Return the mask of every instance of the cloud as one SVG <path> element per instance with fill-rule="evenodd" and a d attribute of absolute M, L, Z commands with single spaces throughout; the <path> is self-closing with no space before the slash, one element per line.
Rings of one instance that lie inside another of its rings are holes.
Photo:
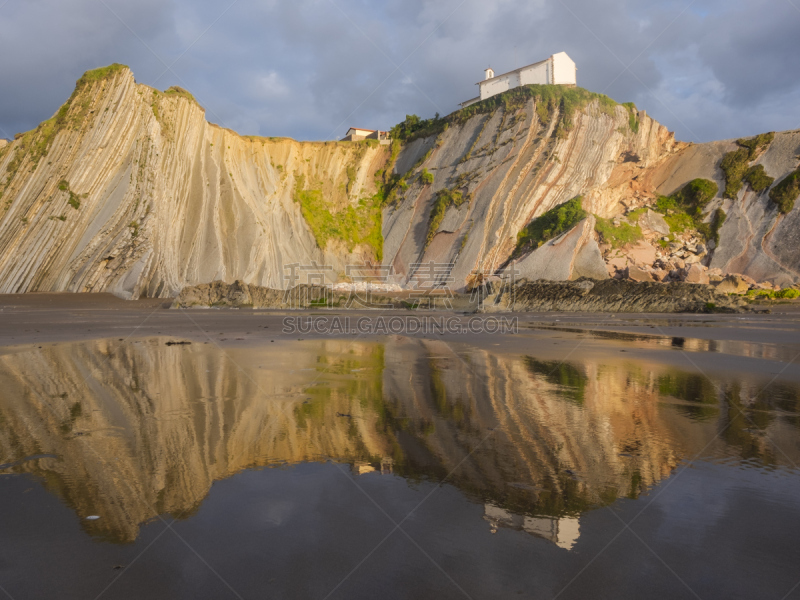
<path fill-rule="evenodd" d="M 746 0 L 501 0 L 389 0 L 379 4 L 364 0 L 298 0 L 294 2 L 239 0 L 140 0 L 134 3 L 123 0 L 11 0 L 0 9 L 0 137 L 31 128 L 54 113 L 83 71 L 116 61 L 130 65 L 139 81 L 165 88 L 175 84 L 188 88 L 208 110 L 207 118 L 247 134 L 284 135 L 302 139 L 336 139 L 351 125 L 385 129 L 412 113 L 424 116 L 448 113 L 476 93 L 475 83 L 489 64 L 499 73 L 564 50 L 577 61 L 579 85 L 623 101 L 634 101 L 685 140 L 698 141 L 755 134 L 763 129 L 798 128 L 797 99 L 800 94 L 800 56 L 797 39 L 800 12 L 789 3 Z"/>
<path fill-rule="evenodd" d="M 252 75 L 248 78 L 251 82 L 250 91 L 252 97 L 257 100 L 270 100 L 278 98 L 285 98 L 290 92 L 290 88 L 279 73 L 274 70 L 263 73 Z"/>

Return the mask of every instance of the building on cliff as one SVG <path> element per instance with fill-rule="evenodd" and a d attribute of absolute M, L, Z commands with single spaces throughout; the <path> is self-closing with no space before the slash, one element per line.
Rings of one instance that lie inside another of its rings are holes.
<path fill-rule="evenodd" d="M 341 141 L 358 141 L 368 139 L 375 139 L 384 144 L 389 144 L 389 133 L 385 131 L 373 130 L 351 127 L 348 130 L 345 136 Z"/>
<path fill-rule="evenodd" d="M 477 84 L 481 92 L 479 96 L 461 103 L 462 108 L 514 88 L 525 85 L 534 84 L 576 85 L 576 65 L 565 52 L 559 52 L 546 59 L 497 76 L 491 68 L 485 69 L 485 79 Z"/>

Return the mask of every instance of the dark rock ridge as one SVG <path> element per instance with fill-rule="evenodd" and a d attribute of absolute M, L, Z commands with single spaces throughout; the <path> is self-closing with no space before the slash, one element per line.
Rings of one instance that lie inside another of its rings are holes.
<path fill-rule="evenodd" d="M 597 281 L 582 279 L 574 282 L 520 281 L 514 285 L 508 284 L 501 285 L 486 299 L 485 308 L 486 312 L 503 312 L 507 311 L 524 312 L 554 311 L 563 312 L 635 312 L 666 313 L 743 312 L 747 304 L 743 299 L 720 293 L 710 286 L 676 282 L 666 284 L 651 282 L 639 282 L 623 280 L 607 280 Z"/>
<path fill-rule="evenodd" d="M 664 313 L 743 312 L 746 307 L 746 301 L 736 296 L 729 296 L 708 285 L 675 282 L 668 284 L 619 280 L 594 280 L 583 278 L 576 281 L 562 282 L 539 280 L 531 282 L 523 279 L 515 283 L 492 282 L 483 287 L 484 304 L 478 305 L 477 295 L 455 294 L 450 300 L 451 309 L 461 311 L 510 312 L 641 312 Z M 279 290 L 250 285 L 240 281 L 229 284 L 219 281 L 185 288 L 173 303 L 174 308 L 244 307 L 282 309 L 313 309 L 327 306 L 337 308 L 360 308 L 351 296 L 318 286 L 297 286 L 289 290 Z M 371 295 L 372 302 L 386 308 L 405 309 L 412 307 L 415 300 L 409 291 L 393 294 Z M 439 301 L 436 306 L 443 307 L 443 302 Z"/>

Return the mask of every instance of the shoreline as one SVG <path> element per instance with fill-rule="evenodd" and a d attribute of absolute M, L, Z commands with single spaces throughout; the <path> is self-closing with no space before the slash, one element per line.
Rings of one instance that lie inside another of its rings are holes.
<path fill-rule="evenodd" d="M 800 381 L 800 318 L 800 307 L 793 305 L 780 306 L 771 314 L 554 313 L 467 314 L 448 311 L 370 310 L 319 309 L 291 310 L 232 308 L 192 309 L 167 309 L 171 303 L 160 299 L 128 301 L 106 294 L 40 294 L 0 295 L 0 353 L 7 354 L 53 345 L 104 339 L 129 342 L 153 339 L 216 345 L 222 352 L 229 348 L 278 348 L 291 344 L 338 340 L 376 342 L 397 336 L 447 343 L 451 347 L 468 346 L 499 354 L 531 355 L 557 361 L 593 359 L 658 362 L 690 371 L 723 373 L 745 372 L 764 377 Z M 417 318 L 431 316 L 465 322 L 470 319 L 516 319 L 517 333 L 458 333 L 346 334 L 284 333 L 284 318 L 334 318 Z"/>

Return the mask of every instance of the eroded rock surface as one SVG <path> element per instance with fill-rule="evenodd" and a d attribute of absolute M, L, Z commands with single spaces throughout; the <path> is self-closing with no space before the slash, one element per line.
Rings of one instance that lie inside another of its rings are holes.
<path fill-rule="evenodd" d="M 360 205 L 358 201 L 375 193 L 374 173 L 384 165 L 388 152 L 385 146 L 344 143 L 300 143 L 289 139 L 244 137 L 206 121 L 204 110 L 186 93 L 164 93 L 135 82 L 131 72 L 126 67 L 80 86 L 65 107 L 61 124 L 58 116 L 0 150 L 0 291 L 7 293 L 38 291 L 111 292 L 128 299 L 142 296 L 173 297 L 186 285 L 239 279 L 266 287 L 284 288 L 287 264 L 324 265 L 331 280 L 349 264 L 377 263 L 381 249 L 362 244 L 349 247 L 335 240 L 321 248 L 294 195 L 298 189 L 320 194 L 331 213 Z"/>
<path fill-rule="evenodd" d="M 645 312 L 662 313 L 719 311 L 738 312 L 744 309 L 745 304 L 743 300 L 720 293 L 710 286 L 679 283 L 668 284 L 612 280 L 596 281 L 581 280 L 573 282 L 522 281 L 517 284 L 506 284 L 486 304 L 486 312 L 505 311 L 523 311 L 527 312 L 550 311 L 575 312 Z"/>
<path fill-rule="evenodd" d="M 0 292 L 56 291 L 111 292 L 123 298 L 174 297 L 184 288 L 221 280 L 280 290 L 299 283 L 287 275 L 289 265 L 318 265 L 324 283 L 335 283 L 350 265 L 363 265 L 367 275 L 382 266 L 394 270 L 388 283 L 410 286 L 420 263 L 451 264 L 452 289 L 460 291 L 516 265 L 529 279 L 624 278 L 626 273 L 645 271 L 657 281 L 684 281 L 691 266 L 750 277 L 762 286 L 779 287 L 800 284 L 800 207 L 783 214 L 769 198 L 769 188 L 757 193 L 745 184 L 736 199 L 722 199 L 725 184 L 719 165 L 722 155 L 738 147 L 733 140 L 695 145 L 675 141 L 671 132 L 642 112 L 595 97 L 566 117 L 558 107 L 543 112 L 534 97 L 449 121 L 439 133 L 396 147 L 364 143 L 302 143 L 283 138 L 248 138 L 207 122 L 203 110 L 185 90 L 158 91 L 135 82 L 128 68 L 118 68 L 101 77 L 82 79 L 73 96 L 52 119 L 0 148 Z M 659 195 L 671 194 L 696 177 L 715 181 L 721 192 L 703 209 L 706 224 L 718 208 L 728 215 L 714 240 L 692 231 L 671 231 L 668 219 L 652 210 Z M 588 218 L 525 256 L 517 246 L 520 232 L 535 218 L 579 195 Z M 777 184 L 799 165 L 800 131 L 777 133 L 768 148 L 754 159 Z M 637 246 L 600 244 L 594 216 L 641 228 L 645 240 Z M 441 219 L 431 224 L 432 208 L 443 190 L 463 193 L 464 202 L 447 207 Z M 403 186 L 392 205 L 380 207 L 388 175 L 403 176 Z M 350 215 L 348 223 L 336 223 L 336 215 Z M 433 183 L 421 177 L 424 169 L 433 176 Z"/>

